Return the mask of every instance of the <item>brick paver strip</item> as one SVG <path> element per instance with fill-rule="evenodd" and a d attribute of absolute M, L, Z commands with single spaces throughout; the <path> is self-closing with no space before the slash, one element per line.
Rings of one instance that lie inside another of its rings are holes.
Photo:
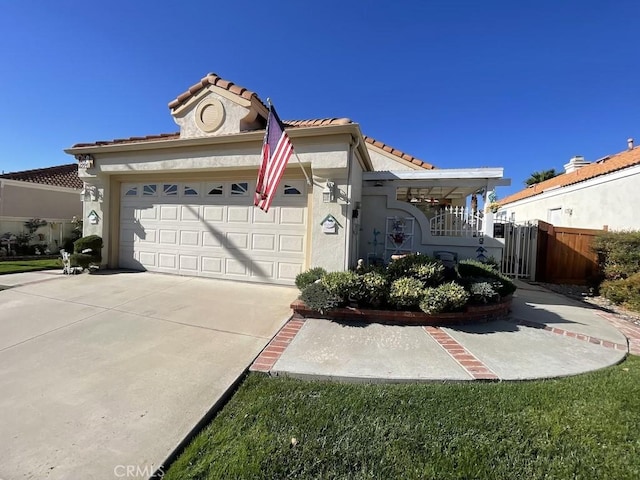
<path fill-rule="evenodd" d="M 468 373 L 476 380 L 499 380 L 499 377 L 455 339 L 438 327 L 428 326 L 422 327 L 428 335 L 432 338 Z"/>
<path fill-rule="evenodd" d="M 258 356 L 250 367 L 249 371 L 268 373 L 297 334 L 304 324 L 304 320 L 298 319 L 290 319 L 279 331 L 265 348 Z"/>
<path fill-rule="evenodd" d="M 565 336 L 605 347 L 617 350 L 631 351 L 630 346 L 624 344 L 620 344 L 608 341 L 595 337 L 568 331 L 557 327 L 552 327 L 543 323 L 535 322 L 522 319 L 512 318 L 508 320 L 516 324 L 538 329 L 542 329 L 558 335 Z"/>
<path fill-rule="evenodd" d="M 627 337 L 629 345 L 629 353 L 636 355 L 640 355 L 640 326 L 637 325 L 629 321 L 623 320 L 614 315 L 603 312 L 599 312 L 598 315 L 604 318 L 615 327 L 617 328 Z"/>

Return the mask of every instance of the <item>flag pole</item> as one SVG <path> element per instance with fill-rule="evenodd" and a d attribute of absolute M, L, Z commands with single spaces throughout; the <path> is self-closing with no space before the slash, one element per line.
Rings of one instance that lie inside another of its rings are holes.
<path fill-rule="evenodd" d="M 296 159 L 299 164 L 302 171 L 305 177 L 307 185 L 310 186 L 312 185 L 312 182 L 297 153 L 294 148 L 293 153 Z M 267 100 L 269 108 L 270 110 L 272 106 L 272 103 L 270 97 L 268 97 Z"/>

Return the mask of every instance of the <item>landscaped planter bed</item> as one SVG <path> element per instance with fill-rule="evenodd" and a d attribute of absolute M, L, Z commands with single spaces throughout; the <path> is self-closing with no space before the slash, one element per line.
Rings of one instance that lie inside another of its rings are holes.
<path fill-rule="evenodd" d="M 336 308 L 324 313 L 317 312 L 309 308 L 303 301 L 298 299 L 290 305 L 294 313 L 294 318 L 319 318 L 332 320 L 353 321 L 369 323 L 377 323 L 401 325 L 442 326 L 475 323 L 481 323 L 503 318 L 508 315 L 511 308 L 512 295 L 502 298 L 499 303 L 484 305 L 471 305 L 461 312 L 430 314 L 422 312 L 366 309 L 354 307 Z"/>

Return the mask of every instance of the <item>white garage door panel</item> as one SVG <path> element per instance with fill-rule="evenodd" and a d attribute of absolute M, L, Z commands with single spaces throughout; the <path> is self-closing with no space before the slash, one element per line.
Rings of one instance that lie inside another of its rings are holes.
<path fill-rule="evenodd" d="M 147 184 L 123 184 L 121 202 L 120 253 L 120 267 L 170 273 L 261 282 L 291 284 L 303 267 L 307 215 L 304 182 L 295 181 L 296 195 L 284 195 L 282 188 L 270 211 L 266 213 L 254 207 L 248 193 L 231 194 L 238 191 L 238 185 L 250 192 L 255 186 L 249 182 L 188 183 L 189 195 L 185 195 L 187 184 L 177 184 L 177 189 L 158 182 L 155 188 Z M 143 192 L 157 192 L 153 195 L 144 195 Z"/>

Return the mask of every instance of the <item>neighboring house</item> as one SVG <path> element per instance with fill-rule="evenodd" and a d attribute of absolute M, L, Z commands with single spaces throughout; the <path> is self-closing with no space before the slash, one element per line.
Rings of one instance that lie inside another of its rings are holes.
<path fill-rule="evenodd" d="M 500 207 L 497 213 L 498 218 L 519 222 L 524 221 L 543 220 L 556 226 L 592 229 L 602 229 L 606 227 L 610 230 L 640 229 L 640 217 L 635 206 L 640 205 L 640 148 L 633 146 L 633 140 L 629 138 L 627 150 L 617 154 L 604 157 L 592 163 L 585 161 L 583 157 L 573 157 L 565 166 L 565 173 L 517 192 L 499 201 Z"/>
<path fill-rule="evenodd" d="M 78 176 L 78 164 L 71 164 L 0 174 L 0 237 L 10 233 L 14 235 L 24 232 L 24 221 L 36 218 L 48 221 L 46 226 L 38 231 L 40 238 L 36 243 L 46 244 L 50 251 L 56 251 L 71 231 L 71 219 L 75 216 L 81 218 L 83 208 L 80 194 L 84 184 Z M 3 245 L 7 248 L 6 239 Z"/>
<path fill-rule="evenodd" d="M 359 125 L 346 118 L 284 121 L 297 155 L 290 160 L 274 202 L 267 214 L 252 205 L 268 109 L 257 94 L 210 73 L 169 104 L 171 114 L 181 130 L 177 133 L 77 144 L 65 151 L 80 160 L 79 174 L 88 192 L 84 205 L 84 234 L 99 234 L 104 240 L 103 258 L 107 266 L 169 273 L 271 283 L 292 284 L 298 272 L 316 265 L 333 271 L 351 268 L 361 258 L 371 261 L 388 260 L 392 254 L 413 251 L 432 255 L 443 250 L 461 257 L 500 256 L 502 244 L 492 239 L 491 215 L 465 209 L 470 196 L 485 196 L 499 185 L 508 185 L 501 168 L 439 169 L 412 156 L 362 134 Z M 313 181 L 306 183 L 303 168 Z"/>

